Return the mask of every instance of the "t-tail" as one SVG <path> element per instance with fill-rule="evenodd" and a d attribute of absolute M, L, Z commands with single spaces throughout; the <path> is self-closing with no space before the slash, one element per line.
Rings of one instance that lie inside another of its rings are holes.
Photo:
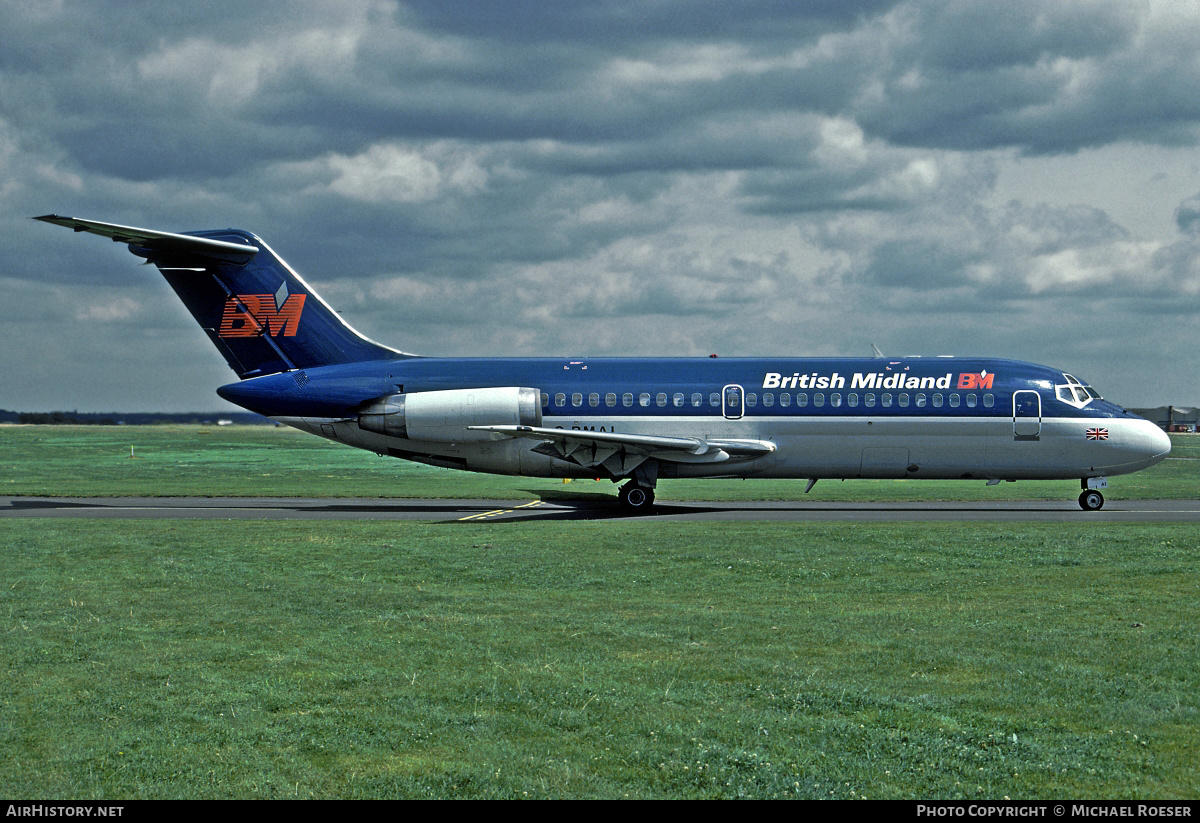
<path fill-rule="evenodd" d="M 130 251 L 155 265 L 240 378 L 245 379 L 278 372 L 351 362 L 403 358 L 411 356 L 371 341 L 353 329 L 316 294 L 304 280 L 255 235 L 235 228 L 175 234 L 48 214 L 35 219 L 107 237 L 128 244 Z"/>

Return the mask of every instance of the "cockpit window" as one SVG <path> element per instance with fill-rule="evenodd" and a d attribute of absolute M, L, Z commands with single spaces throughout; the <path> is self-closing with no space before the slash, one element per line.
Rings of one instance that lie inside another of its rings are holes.
<path fill-rule="evenodd" d="M 1067 383 L 1055 384 L 1056 397 L 1062 402 L 1081 409 L 1093 400 L 1101 400 L 1101 395 L 1093 388 L 1084 384 L 1072 375 L 1062 374 Z"/>

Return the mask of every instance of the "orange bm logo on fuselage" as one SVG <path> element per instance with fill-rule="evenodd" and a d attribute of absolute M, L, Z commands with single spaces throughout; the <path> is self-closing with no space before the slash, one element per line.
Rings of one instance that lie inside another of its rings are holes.
<path fill-rule="evenodd" d="M 957 388 L 969 390 L 975 389 L 982 390 L 992 390 L 994 381 L 994 375 L 984 372 L 979 374 L 969 373 L 960 373 Z"/>
<path fill-rule="evenodd" d="M 225 304 L 218 335 L 222 338 L 233 338 L 295 336 L 299 326 L 306 294 L 290 294 L 281 305 L 277 305 L 275 296 L 270 294 L 254 295 L 231 295 Z"/>

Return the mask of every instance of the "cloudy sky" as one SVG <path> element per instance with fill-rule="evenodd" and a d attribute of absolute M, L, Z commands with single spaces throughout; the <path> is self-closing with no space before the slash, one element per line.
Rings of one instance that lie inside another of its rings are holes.
<path fill-rule="evenodd" d="M 49 212 L 171 231 L 237 226 L 259 234 L 367 336 L 408 351 L 434 355 L 809 355 L 946 354 L 1014 357 L 1062 367 L 1124 405 L 1200 405 L 1200 323 L 1200 5 L 1175 0 L 1110 2 L 698 1 L 337 0 L 179 3 L 106 0 L 3 0 L 0 4 L 0 336 L 4 353 L 0 408 L 20 410 L 220 410 L 214 387 L 236 379 L 158 274 L 117 244 L 28 219 Z"/>

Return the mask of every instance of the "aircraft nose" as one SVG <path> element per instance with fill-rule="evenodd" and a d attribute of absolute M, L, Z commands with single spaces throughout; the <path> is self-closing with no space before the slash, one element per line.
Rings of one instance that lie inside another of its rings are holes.
<path fill-rule="evenodd" d="M 1103 466 L 1093 467 L 1109 474 L 1122 474 L 1139 471 L 1157 464 L 1167 457 L 1171 449 L 1171 441 L 1167 434 L 1153 422 L 1138 418 L 1122 420 L 1115 419 L 1110 422 L 1111 438 L 1107 441 L 1111 447 Z"/>
<path fill-rule="evenodd" d="M 1154 462 L 1158 462 L 1167 457 L 1171 450 L 1172 444 L 1168 434 L 1158 426 L 1146 420 L 1150 430 L 1147 434 L 1147 444 L 1150 457 Z"/>
<path fill-rule="evenodd" d="M 1169 437 L 1166 432 L 1154 423 L 1147 420 L 1136 421 L 1131 445 L 1139 458 L 1140 468 L 1144 468 L 1157 464 L 1167 457 L 1171 450 L 1172 445 Z"/>

